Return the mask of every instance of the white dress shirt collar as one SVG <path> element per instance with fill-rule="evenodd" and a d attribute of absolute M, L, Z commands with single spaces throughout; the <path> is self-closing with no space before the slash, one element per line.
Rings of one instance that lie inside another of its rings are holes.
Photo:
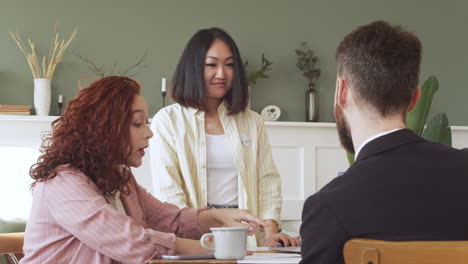
<path fill-rule="evenodd" d="M 364 146 L 371 141 L 378 138 L 396 131 L 403 129 L 404 128 L 398 128 L 389 131 L 385 131 L 374 135 L 370 137 L 363 142 L 361 143 L 359 147 L 355 153 L 355 159 L 357 158 L 359 153 Z"/>

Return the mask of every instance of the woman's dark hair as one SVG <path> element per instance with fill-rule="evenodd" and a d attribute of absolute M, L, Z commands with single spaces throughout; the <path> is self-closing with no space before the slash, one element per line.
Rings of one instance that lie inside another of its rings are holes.
<path fill-rule="evenodd" d="M 245 110 L 249 102 L 248 85 L 241 57 L 237 46 L 229 34 L 218 28 L 200 29 L 188 42 L 183 52 L 178 64 L 171 84 L 170 95 L 173 100 L 183 106 L 195 108 L 201 110 L 205 110 L 204 105 L 205 90 L 204 73 L 205 58 L 207 52 L 215 40 L 220 40 L 227 44 L 233 53 L 234 69 L 232 87 L 224 97 L 224 101 L 228 109 L 228 114 L 231 115 L 237 114 Z"/>
<path fill-rule="evenodd" d="M 130 141 L 130 132 L 129 128 L 132 116 L 131 110 L 135 96 L 140 94 L 140 87 L 138 83 L 130 78 L 118 76 L 109 76 L 93 82 L 90 86 L 81 90 L 76 97 L 68 103 L 65 111 L 60 117 L 52 123 L 52 132 L 45 138 L 41 151 L 42 155 L 38 158 L 38 162 L 31 167 L 30 176 L 35 180 L 32 185 L 33 188 L 36 182 L 43 182 L 56 176 L 56 167 L 67 163 L 73 168 L 78 170 L 90 178 L 104 195 L 112 195 L 117 191 L 127 193 L 125 186 L 131 178 L 131 174 L 126 162 L 131 150 Z"/>

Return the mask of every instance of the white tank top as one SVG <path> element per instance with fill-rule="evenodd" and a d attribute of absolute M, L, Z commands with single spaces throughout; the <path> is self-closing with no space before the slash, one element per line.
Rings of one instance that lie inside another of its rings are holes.
<path fill-rule="evenodd" d="M 207 166 L 207 174 L 208 204 L 221 205 L 238 205 L 238 173 L 234 159 L 233 151 L 226 136 L 224 135 L 216 135 L 206 134 Z"/>

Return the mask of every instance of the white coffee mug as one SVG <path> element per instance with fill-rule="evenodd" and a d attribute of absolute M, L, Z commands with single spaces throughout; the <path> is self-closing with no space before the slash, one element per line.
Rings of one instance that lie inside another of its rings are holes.
<path fill-rule="evenodd" d="M 202 247 L 210 251 L 214 251 L 214 255 L 216 259 L 234 259 L 238 260 L 244 258 L 247 252 L 247 243 L 248 227 L 220 227 L 218 228 L 209 228 L 213 233 L 207 233 L 202 236 L 200 240 Z M 214 240 L 214 248 L 208 247 L 204 242 L 206 238 L 212 236 L 213 236 Z"/>

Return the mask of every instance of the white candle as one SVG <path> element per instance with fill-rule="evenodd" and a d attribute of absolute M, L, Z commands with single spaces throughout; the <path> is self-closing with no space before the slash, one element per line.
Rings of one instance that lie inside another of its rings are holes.
<path fill-rule="evenodd" d="M 162 92 L 166 92 L 166 78 L 162 78 L 162 86 L 161 90 Z"/>
<path fill-rule="evenodd" d="M 63 99 L 62 95 L 59 95 L 58 99 L 58 103 L 62 103 L 62 99 Z"/>

